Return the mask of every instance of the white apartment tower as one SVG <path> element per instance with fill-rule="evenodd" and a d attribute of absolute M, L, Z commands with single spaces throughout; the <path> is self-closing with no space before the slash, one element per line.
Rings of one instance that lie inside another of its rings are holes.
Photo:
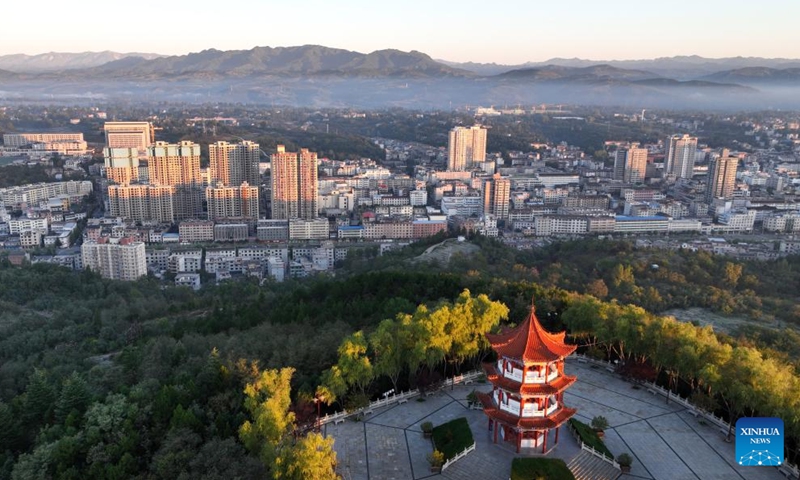
<path fill-rule="evenodd" d="M 240 186 L 224 186 L 219 184 L 215 186 L 208 187 L 205 192 L 208 216 L 208 220 L 243 219 L 257 221 L 259 217 L 259 188 L 256 186 L 250 186 L 247 182 L 243 182 Z"/>
<path fill-rule="evenodd" d="M 685 134 L 683 135 L 673 135 L 667 138 L 665 142 L 665 165 L 664 172 L 668 179 L 681 178 L 691 179 L 693 174 L 694 165 L 697 148 L 697 138 Z"/>
<path fill-rule="evenodd" d="M 225 185 L 236 187 L 246 182 L 252 186 L 259 186 L 261 178 L 259 172 L 260 149 L 258 144 L 250 141 L 245 141 L 235 144 L 221 141 L 209 145 L 209 164 L 211 175 L 211 182 L 220 182 Z"/>
<path fill-rule="evenodd" d="M 487 130 L 479 124 L 471 127 L 454 127 L 449 133 L 448 158 L 448 171 L 463 171 L 471 169 L 474 163 L 479 162 L 484 162 L 486 155 L 486 146 Z"/>
<path fill-rule="evenodd" d="M 137 242 L 130 238 L 113 238 L 103 237 L 96 242 L 85 242 L 81 248 L 82 259 L 84 268 L 97 272 L 104 278 L 127 281 L 133 281 L 147 274 L 145 246 L 144 242 Z"/>

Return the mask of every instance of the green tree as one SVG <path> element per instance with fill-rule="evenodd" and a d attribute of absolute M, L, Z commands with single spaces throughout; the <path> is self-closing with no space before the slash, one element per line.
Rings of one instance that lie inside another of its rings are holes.
<path fill-rule="evenodd" d="M 55 406 L 55 417 L 57 422 L 62 423 L 66 420 L 69 415 L 73 414 L 77 417 L 81 417 L 90 403 L 91 398 L 86 383 L 83 379 L 77 372 L 73 372 L 62 384 L 61 392 Z"/>
<path fill-rule="evenodd" d="M 34 427 L 49 423 L 52 417 L 56 395 L 54 390 L 49 381 L 47 374 L 44 370 L 36 369 L 29 379 L 29 382 L 26 388 L 23 407 L 22 419 L 25 425 L 29 428 L 33 427 L 31 433 L 35 433 L 38 429 Z"/>
<path fill-rule="evenodd" d="M 367 354 L 368 345 L 365 337 L 363 331 L 358 331 L 344 339 L 338 350 L 339 355 L 337 365 L 341 373 L 341 377 L 349 387 L 356 387 L 363 395 L 367 386 L 374 377 L 374 370 L 371 362 Z"/>

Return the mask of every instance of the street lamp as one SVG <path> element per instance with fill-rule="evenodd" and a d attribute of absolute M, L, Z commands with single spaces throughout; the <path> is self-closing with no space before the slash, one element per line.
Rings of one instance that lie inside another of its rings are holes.
<path fill-rule="evenodd" d="M 316 430 L 318 432 L 320 432 L 321 428 L 320 420 L 321 412 L 321 405 L 324 400 L 324 396 L 320 395 L 318 395 L 314 397 L 314 403 L 315 403 L 317 407 Z"/>

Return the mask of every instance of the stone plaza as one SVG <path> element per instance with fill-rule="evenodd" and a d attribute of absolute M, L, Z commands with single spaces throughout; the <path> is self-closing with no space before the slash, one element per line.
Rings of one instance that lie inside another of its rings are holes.
<path fill-rule="evenodd" d="M 618 477 L 622 479 L 778 480 L 784 478 L 775 467 L 742 467 L 735 464 L 734 444 L 726 442 L 718 427 L 693 416 L 684 406 L 674 402 L 666 403 L 664 397 L 635 386 L 603 368 L 569 359 L 566 369 L 570 375 L 577 375 L 578 380 L 565 395 L 565 404 L 578 410 L 576 419 L 588 424 L 594 416 L 601 415 L 608 419 L 610 426 L 605 432 L 604 442 L 615 456 L 627 452 L 634 458 L 631 472 Z M 491 391 L 489 382 L 443 388 L 432 395 L 412 398 L 407 402 L 377 409 L 359 421 L 349 419 L 340 424 L 325 424 L 323 432 L 335 439 L 339 474 L 346 480 L 402 480 L 421 479 L 440 475 L 430 472 L 427 455 L 433 451 L 432 440 L 424 438 L 420 426 L 425 420 L 437 425 L 459 417 L 467 417 L 476 442 L 476 450 L 462 458 L 441 473 L 441 477 L 455 479 L 505 480 L 509 479 L 512 459 L 519 456 L 510 448 L 492 443 L 486 417 L 482 411 L 468 409 L 467 396 L 472 390 Z M 569 465 L 582 451 L 566 426 L 562 426 L 558 445 L 547 457 L 562 459 Z"/>

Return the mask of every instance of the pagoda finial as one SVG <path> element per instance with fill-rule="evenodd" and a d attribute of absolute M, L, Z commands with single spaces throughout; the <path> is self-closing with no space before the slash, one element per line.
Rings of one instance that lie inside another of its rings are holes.
<path fill-rule="evenodd" d="M 536 296 L 532 295 L 531 300 L 531 313 L 535 313 L 535 297 Z"/>

